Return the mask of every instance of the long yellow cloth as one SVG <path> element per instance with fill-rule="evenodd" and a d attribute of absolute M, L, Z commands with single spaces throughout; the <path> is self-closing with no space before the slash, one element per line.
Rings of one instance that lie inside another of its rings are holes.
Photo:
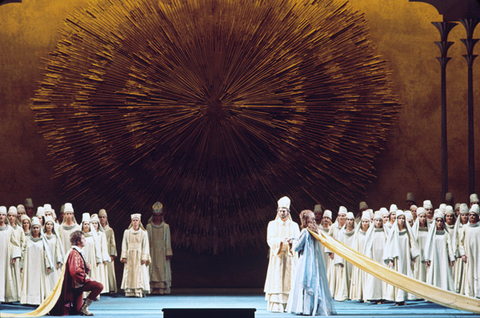
<path fill-rule="evenodd" d="M 0 313 L 0 317 L 39 317 L 43 316 L 47 314 L 52 310 L 61 294 L 64 277 L 65 270 L 66 266 L 65 267 L 65 263 L 62 267 L 61 275 L 55 287 L 38 307 L 33 311 L 26 313 L 19 314 L 5 313 Z"/>
<path fill-rule="evenodd" d="M 375 277 L 387 283 L 431 302 L 439 304 L 450 308 L 478 313 L 480 313 L 480 301 L 476 299 L 441 289 L 427 284 L 397 272 L 391 269 L 387 266 L 379 263 L 361 253 L 354 250 L 331 237 L 321 233 L 318 234 L 310 231 L 313 236 L 332 252 L 338 255 L 355 266 Z"/>

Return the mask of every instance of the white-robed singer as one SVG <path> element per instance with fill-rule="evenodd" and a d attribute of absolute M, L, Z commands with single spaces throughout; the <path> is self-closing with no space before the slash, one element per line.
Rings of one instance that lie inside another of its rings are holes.
<path fill-rule="evenodd" d="M 278 202 L 277 215 L 275 220 L 269 222 L 267 229 L 267 242 L 270 248 L 269 257 L 269 262 L 264 291 L 267 302 L 267 310 L 275 312 L 285 312 L 286 307 L 291 287 L 291 281 L 295 269 L 297 258 L 297 253 L 293 250 L 292 245 L 293 238 L 298 237 L 300 232 L 298 224 L 291 219 L 290 212 L 290 199 L 287 197 L 282 197 Z"/>

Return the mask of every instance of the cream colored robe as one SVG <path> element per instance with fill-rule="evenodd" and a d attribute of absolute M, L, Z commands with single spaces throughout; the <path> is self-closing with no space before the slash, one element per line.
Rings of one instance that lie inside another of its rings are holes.
<path fill-rule="evenodd" d="M 163 221 L 160 225 L 155 225 L 153 222 L 148 224 L 146 228 L 150 245 L 150 254 L 152 261 L 150 268 L 150 287 L 153 292 L 157 292 L 161 294 L 170 294 L 171 282 L 172 279 L 171 274 L 171 267 L 170 260 L 165 258 L 168 256 L 172 256 L 173 252 L 171 246 L 171 238 L 169 225 Z"/>
<path fill-rule="evenodd" d="M 125 230 L 122 242 L 122 246 L 121 259 L 125 258 L 128 262 L 124 264 L 124 269 L 121 288 L 125 290 L 127 296 L 143 297 L 145 293 L 150 293 L 149 278 L 149 271 L 148 266 L 150 262 L 148 234 L 145 230 L 140 229 L 136 231 L 131 228 L 126 230 Z M 142 260 L 146 262 L 145 266 L 141 264 Z"/>
<path fill-rule="evenodd" d="M 415 241 L 412 234 L 406 229 L 399 231 L 397 224 L 394 224 L 388 238 L 385 251 L 384 259 L 387 264 L 391 260 L 393 260 L 395 270 L 409 277 L 415 277 L 411 265 L 411 260 L 419 257 L 419 252 L 415 245 Z M 397 302 L 402 302 L 408 299 L 408 293 L 396 287 L 389 285 L 388 288 L 393 289 L 391 292 L 387 291 L 387 300 L 391 300 Z"/>
<path fill-rule="evenodd" d="M 337 255 L 336 254 L 334 258 L 336 270 L 336 287 L 334 297 L 335 301 L 343 301 L 349 299 L 349 290 L 351 282 L 351 277 L 353 268 L 352 264 L 346 261 Z M 345 227 L 338 233 L 338 241 L 339 241 L 348 246 L 353 248 L 354 242 L 354 238 L 355 230 L 350 231 L 352 232 L 347 232 Z"/>
<path fill-rule="evenodd" d="M 62 269 L 61 265 L 59 269 L 57 269 L 57 264 L 59 263 L 63 265 L 64 259 L 63 250 L 61 246 L 60 241 L 53 232 L 52 235 L 48 236 L 45 234 L 52 258 L 54 263 L 52 268 L 50 274 L 47 275 L 49 289 L 48 293 L 55 287 L 57 282 L 61 275 Z"/>
<path fill-rule="evenodd" d="M 466 279 L 465 284 L 465 296 L 480 298 L 480 221 L 475 224 L 468 223 L 464 228 L 464 231 L 459 244 L 459 251 L 461 256 L 466 255 L 467 257 L 467 262 L 465 265 L 465 270 L 464 274 Z"/>
<path fill-rule="evenodd" d="M 291 288 L 292 280 L 297 260 L 297 255 L 293 250 L 291 245 L 281 243 L 287 238 L 297 238 L 300 233 L 298 224 L 289 219 L 284 222 L 278 217 L 274 220 L 269 222 L 267 229 L 267 242 L 270 248 L 269 257 L 269 261 L 264 291 L 267 302 L 267 310 L 277 312 L 284 312 L 285 310 Z"/>
<path fill-rule="evenodd" d="M 364 254 L 368 257 L 384 265 L 384 252 L 386 248 L 386 244 L 388 236 L 387 229 L 383 228 L 377 229 L 371 227 L 367 233 L 366 241 L 365 243 Z M 387 299 L 387 284 L 379 279 L 367 273 L 363 292 L 364 292 L 364 300 L 373 300 L 378 301 Z"/>
<path fill-rule="evenodd" d="M 66 255 L 68 251 L 69 251 L 71 247 L 70 238 L 71 233 L 75 232 L 76 231 L 81 231 L 81 226 L 75 223 L 74 225 L 70 226 L 66 226 L 65 224 L 61 224 L 58 229 L 58 233 L 62 243 L 63 249 L 64 254 Z"/>
<path fill-rule="evenodd" d="M 321 249 L 323 254 L 326 273 L 328 273 L 330 262 L 329 254 L 326 252 L 326 248 L 321 243 Z M 324 227 L 320 225 L 318 225 L 319 230 L 323 232 L 326 235 L 328 235 L 329 229 Z M 328 278 L 328 275 L 327 276 Z"/>
<path fill-rule="evenodd" d="M 366 273 L 355 266 L 353 266 L 350 286 L 349 293 L 349 298 L 352 300 L 364 300 L 364 296 L 363 291 L 366 277 Z M 359 228 L 354 235 L 353 248 L 363 254 L 366 238 L 366 233 Z M 361 226 L 360 222 L 358 226 Z"/>
<path fill-rule="evenodd" d="M 114 232 L 112 228 L 108 225 L 104 227 L 107 246 L 109 256 L 117 257 L 117 252 Z M 106 263 L 106 268 L 108 276 L 109 291 L 116 293 L 117 291 L 117 284 L 115 270 L 114 262 L 110 257 L 110 262 Z"/>
<path fill-rule="evenodd" d="M 98 275 L 99 275 L 97 280 L 104 286 L 102 293 L 107 293 L 110 291 L 109 288 L 110 285 L 108 279 L 109 276 L 107 267 L 111 260 L 110 255 L 109 257 L 106 237 L 104 232 L 98 231 L 97 233 L 99 242 L 101 262 L 98 266 Z"/>
<path fill-rule="evenodd" d="M 337 279 L 337 272 L 342 269 L 340 269 L 336 266 L 335 265 L 335 260 L 331 259 L 329 255 L 333 253 L 326 248 L 325 247 L 325 252 L 327 256 L 329 259 L 327 263 L 327 277 L 329 282 L 329 286 L 332 297 L 335 295 Z M 338 236 L 341 229 L 341 227 L 339 227 L 338 222 L 334 222 L 336 223 L 332 224 L 329 230 L 328 235 L 338 240 Z"/>
<path fill-rule="evenodd" d="M 462 259 L 460 253 L 459 249 L 460 239 L 463 235 L 464 230 L 466 225 L 461 224 L 460 216 L 456 223 L 455 230 L 454 251 L 456 258 L 454 268 L 453 270 L 454 274 L 454 281 L 455 287 L 454 291 L 462 295 L 465 295 L 465 286 L 466 282 L 465 269 L 465 264 Z"/>
<path fill-rule="evenodd" d="M 432 223 L 425 248 L 424 260 L 431 262 L 430 267 L 427 267 L 427 272 L 426 283 L 449 291 L 454 291 L 454 284 L 453 280 L 452 269 L 449 264 L 450 261 L 454 262 L 455 258 L 451 244 L 449 233 L 446 231 L 440 231 L 436 230 L 436 225 Z"/>
<path fill-rule="evenodd" d="M 0 228 L 0 303 L 5 302 L 15 302 L 19 300 L 19 294 L 20 290 L 17 290 L 17 286 L 14 275 L 13 268 L 10 263 L 12 259 L 16 258 L 16 263 L 20 264 L 21 250 L 20 244 L 15 235 L 12 227 L 8 225 Z"/>
<path fill-rule="evenodd" d="M 21 268 L 23 268 L 23 277 L 22 288 L 20 296 L 20 303 L 23 304 L 40 305 L 53 288 L 49 283 L 49 278 L 46 277 L 51 274 L 47 274 L 47 268 L 53 269 L 52 258 L 51 257 L 46 249 L 44 242 L 41 237 L 37 238 L 30 237 L 24 245 L 22 253 L 22 261 Z"/>
<path fill-rule="evenodd" d="M 15 282 L 16 290 L 14 291 L 12 290 L 12 294 L 16 294 L 18 299 L 14 301 L 19 301 L 20 299 L 20 294 L 22 286 L 22 280 L 23 274 L 21 273 L 20 266 L 20 259 L 19 257 L 13 266 L 13 278 Z M 17 225 L 13 226 L 12 227 L 14 231 L 15 239 L 19 244 L 19 255 L 21 255 L 21 248 L 25 242 L 25 238 L 26 238 L 23 230 L 21 226 Z"/>

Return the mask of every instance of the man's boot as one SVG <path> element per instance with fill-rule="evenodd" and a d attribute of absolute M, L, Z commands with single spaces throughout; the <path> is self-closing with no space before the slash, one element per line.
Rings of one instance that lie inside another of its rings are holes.
<path fill-rule="evenodd" d="M 90 300 L 92 299 L 86 298 L 84 303 L 80 310 L 80 312 L 82 315 L 89 316 L 94 316 L 94 314 L 89 311 L 88 308 L 92 303 L 94 301 Z"/>

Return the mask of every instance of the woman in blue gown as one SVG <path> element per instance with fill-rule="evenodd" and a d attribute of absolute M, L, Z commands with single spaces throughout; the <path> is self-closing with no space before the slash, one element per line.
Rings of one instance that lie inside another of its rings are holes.
<path fill-rule="evenodd" d="M 292 288 L 289 297 L 287 305 L 287 312 L 302 315 L 320 315 L 327 316 L 336 314 L 333 299 L 331 295 L 327 278 L 325 265 L 320 242 L 313 237 L 308 230 L 318 233 L 318 228 L 315 222 L 314 213 L 310 210 L 305 210 L 300 213 L 301 223 L 301 231 L 300 236 L 293 241 L 293 249 L 299 253 L 299 258 L 294 276 Z"/>

